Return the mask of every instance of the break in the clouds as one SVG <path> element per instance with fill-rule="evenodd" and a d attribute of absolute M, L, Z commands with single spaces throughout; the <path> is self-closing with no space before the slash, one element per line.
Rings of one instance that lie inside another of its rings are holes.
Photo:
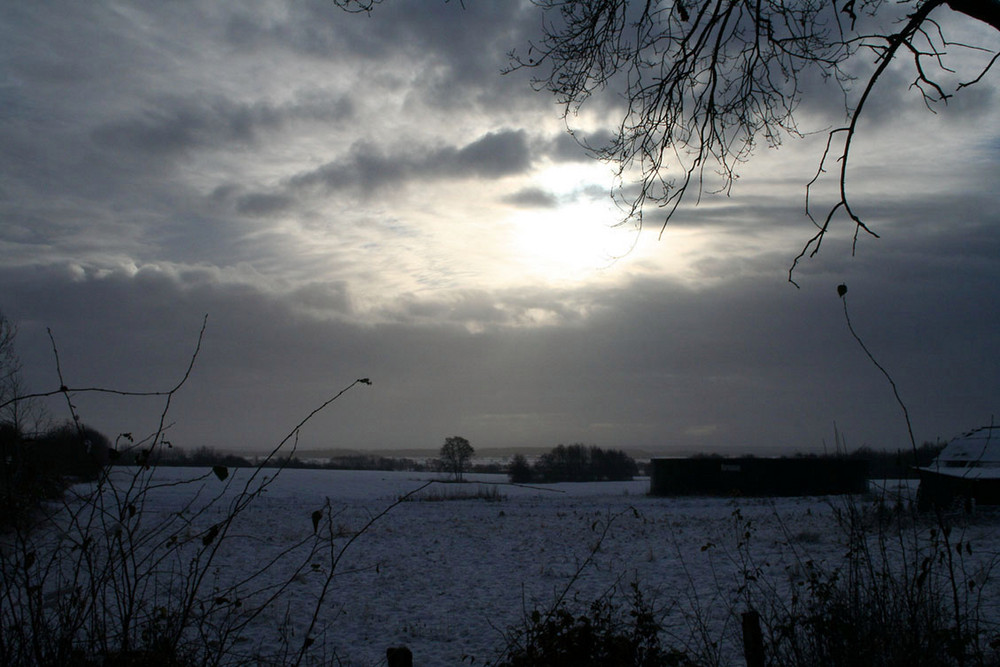
<path fill-rule="evenodd" d="M 997 325 L 1000 157 L 994 74 L 929 114 L 903 63 L 880 83 L 857 134 L 848 182 L 854 207 L 881 237 L 859 236 L 838 221 L 818 256 L 799 263 L 796 289 L 787 282 L 787 269 L 815 228 L 805 214 L 805 185 L 816 173 L 828 128 L 843 121 L 842 94 L 810 79 L 799 117 L 804 136 L 756 153 L 729 194 L 705 191 L 682 206 L 661 236 L 661 211 L 648 209 L 642 231 L 627 223 L 609 195 L 617 185 L 615 168 L 592 157 L 618 124 L 613 96 L 564 119 L 551 96 L 532 90 L 529 71 L 502 75 L 508 51 L 535 39 L 542 18 L 532 3 L 382 2 L 370 16 L 345 14 L 325 1 L 258 0 L 244 3 L 6 3 L 0 11 L 0 310 L 20 324 L 19 344 L 32 389 L 49 390 L 56 382 L 47 327 L 54 333 L 68 385 L 143 389 L 170 387 L 184 371 L 205 313 L 209 322 L 195 371 L 172 407 L 172 442 L 254 451 L 278 441 L 308 411 L 357 377 L 373 378 L 302 432 L 308 447 L 436 448 L 446 435 L 461 434 L 478 446 L 545 446 L 574 441 L 654 451 L 821 451 L 836 426 L 852 446 L 906 447 L 906 429 L 888 385 L 850 336 L 834 286 L 846 281 L 853 323 L 898 384 L 920 440 L 946 437 L 989 420 L 998 408 Z M 162 405 L 81 394 L 75 398 L 85 420 L 110 433 L 151 429 Z M 809 192 L 812 211 L 822 214 L 838 198 L 836 179 L 823 178 Z M 990 40 L 990 33 L 942 14 L 941 21 L 968 42 Z"/>

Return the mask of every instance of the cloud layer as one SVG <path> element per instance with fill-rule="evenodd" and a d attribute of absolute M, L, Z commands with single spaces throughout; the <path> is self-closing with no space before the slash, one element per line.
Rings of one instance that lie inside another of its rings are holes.
<path fill-rule="evenodd" d="M 170 387 L 184 371 L 205 313 L 209 324 L 195 372 L 172 408 L 173 442 L 257 451 L 277 441 L 307 412 L 359 376 L 375 382 L 352 392 L 301 434 L 307 446 L 436 448 L 445 436 L 461 433 L 477 446 L 546 446 L 575 441 L 664 452 L 822 450 L 837 426 L 852 446 L 907 447 L 905 426 L 889 387 L 848 333 L 835 286 L 846 281 L 852 322 L 901 388 L 920 440 L 948 437 L 989 420 L 998 406 L 997 331 L 1000 145 L 993 80 L 963 91 L 939 115 L 929 115 L 901 72 L 880 91 L 860 131 L 849 182 L 855 206 L 882 238 L 861 237 L 854 249 L 850 228 L 837 226 L 818 256 L 799 265 L 796 289 L 786 282 L 788 266 L 814 230 L 804 214 L 804 187 L 816 170 L 826 137 L 821 132 L 756 155 L 729 197 L 709 195 L 681 209 L 659 239 L 658 211 L 649 211 L 642 232 L 625 225 L 607 195 L 615 185 L 612 169 L 590 158 L 583 145 L 605 141 L 615 118 L 582 115 L 571 137 L 550 97 L 532 90 L 525 72 L 501 75 L 507 51 L 535 37 L 541 17 L 527 3 L 384 3 L 370 16 L 348 15 L 328 3 L 263 0 L 241 4 L 13 3 L 0 14 L 0 250 L 0 310 L 20 324 L 19 343 L 32 389 L 57 387 L 47 327 L 53 332 L 69 385 L 140 389 Z M 151 429 L 162 406 L 154 401 L 127 403 L 81 393 L 82 417 L 110 433 Z M 823 131 L 833 116 L 817 97 L 803 107 L 804 130 Z M 813 192 L 814 207 L 835 201 L 835 183 L 825 179 Z"/>

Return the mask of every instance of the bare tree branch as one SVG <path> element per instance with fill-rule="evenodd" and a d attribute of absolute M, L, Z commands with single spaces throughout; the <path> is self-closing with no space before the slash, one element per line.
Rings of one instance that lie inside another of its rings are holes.
<path fill-rule="evenodd" d="M 866 77 L 857 101 L 845 107 L 847 123 L 831 130 L 815 176 L 806 185 L 806 214 L 817 230 L 794 259 L 789 270 L 790 283 L 800 259 L 816 255 L 835 217 L 843 213 L 854 226 L 854 252 L 860 233 L 879 237 L 852 206 L 847 190 L 847 169 L 859 122 L 877 84 L 902 51 L 910 54 L 914 75 L 913 84 L 929 109 L 954 95 L 935 75 L 953 73 L 945 59 L 949 47 L 984 48 L 949 41 L 931 13 L 944 6 L 1000 29 L 1000 0 L 849 0 L 817 3 L 780 0 L 676 0 L 633 2 L 626 0 L 533 0 L 543 13 L 543 37 L 524 50 L 510 52 L 510 70 L 535 70 L 534 87 L 554 93 L 568 124 L 597 93 L 619 94 L 624 102 L 616 135 L 609 144 L 592 149 L 596 156 L 617 166 L 618 184 L 614 194 L 625 212 L 625 221 L 641 222 L 652 206 L 661 211 L 661 234 L 692 187 L 696 203 L 706 191 L 729 194 L 740 169 L 761 142 L 774 148 L 787 136 L 801 136 L 794 118 L 807 72 L 838 82 L 848 100 L 853 79 L 844 65 L 862 49 L 876 54 L 875 69 Z M 828 206 L 823 217 L 814 216 L 812 190 L 835 156 L 838 163 L 839 198 Z M 897 31 L 862 31 L 899 12 L 904 12 Z M 995 55 L 979 76 L 956 87 L 955 91 L 980 81 L 1000 55 Z"/>

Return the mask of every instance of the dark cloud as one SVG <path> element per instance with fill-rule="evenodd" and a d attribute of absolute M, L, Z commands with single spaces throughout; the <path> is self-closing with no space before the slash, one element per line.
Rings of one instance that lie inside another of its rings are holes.
<path fill-rule="evenodd" d="M 546 102 L 531 93 L 524 77 L 501 77 L 500 73 L 508 65 L 507 52 L 515 46 L 525 43 L 538 32 L 540 14 L 519 3 L 482 3 L 459 7 L 457 3 L 385 3 L 368 16 L 349 15 L 324 0 L 310 0 L 289 6 L 282 12 L 239 10 L 227 18 L 224 35 L 228 43 L 246 55 L 264 50 L 287 51 L 319 60 L 363 64 L 391 59 L 403 52 L 410 64 L 419 64 L 419 79 L 411 95 L 430 107 L 454 109 L 456 105 L 497 113 L 529 107 L 537 109 Z"/>
<path fill-rule="evenodd" d="M 156 154 L 166 154 L 183 151 L 193 148 L 203 148 L 216 144 L 237 141 L 246 142 L 252 140 L 253 135 L 248 115 L 228 115 L 217 108 L 186 108 L 177 105 L 173 109 L 166 108 L 150 109 L 141 118 L 106 124 L 96 129 L 93 134 L 94 140 L 99 144 L 126 151 L 136 150 Z"/>
<path fill-rule="evenodd" d="M 328 122 L 342 121 L 352 114 L 352 104 L 345 98 L 333 100 L 310 100 L 305 103 L 279 107 L 261 103 L 243 104 L 220 98 L 210 102 L 201 98 L 193 99 L 164 98 L 157 101 L 137 117 L 103 124 L 94 130 L 92 136 L 97 143 L 124 151 L 138 151 L 161 156 L 194 149 L 205 149 L 223 146 L 239 147 L 254 143 L 261 132 L 273 132 L 292 120 L 304 119 Z"/>
<path fill-rule="evenodd" d="M 293 202 L 292 198 L 286 195 L 280 194 L 274 194 L 254 193 L 240 197 L 236 203 L 236 210 L 241 214 L 253 216 L 268 216 L 285 211 L 290 208 Z"/>
<path fill-rule="evenodd" d="M 443 150 L 437 154 L 432 162 L 438 162 L 447 175 L 456 176 L 468 172 L 487 178 L 497 178 L 524 172 L 532 165 L 527 139 L 527 133 L 523 130 L 505 130 L 499 132 L 489 133 L 477 140 L 463 147 L 456 152 L 453 160 L 449 150 Z"/>
<path fill-rule="evenodd" d="M 77 273 L 4 273 L 6 313 L 21 322 L 22 346 L 33 388 L 51 384 L 46 327 L 53 327 L 70 384 L 146 388 L 182 373 L 203 313 L 209 313 L 208 332 L 195 374 L 175 406 L 174 442 L 258 449 L 278 439 L 300 416 L 356 377 L 373 377 L 374 386 L 302 434 L 304 444 L 434 448 L 445 432 L 461 432 L 481 446 L 546 445 L 574 441 L 672 451 L 817 450 L 836 424 L 852 446 L 906 447 L 905 426 L 888 384 L 849 335 L 835 286 L 845 275 L 829 275 L 813 264 L 799 291 L 788 285 L 777 269 L 746 281 L 710 281 L 695 287 L 664 279 L 637 279 L 615 289 L 468 291 L 434 299 L 407 299 L 380 324 L 355 322 L 347 285 L 315 283 L 283 294 L 218 281 L 208 274 L 148 270 L 82 277 Z M 999 391 L 1000 364 L 992 353 L 1000 316 L 992 313 L 999 294 L 993 264 L 968 261 L 930 263 L 919 280 L 897 279 L 908 260 L 901 251 L 852 261 L 847 278 L 852 321 L 878 359 L 892 374 L 910 410 L 919 440 L 947 437 L 990 417 Z M 76 399 L 86 419 L 109 431 L 142 429 L 161 406 L 130 409 L 83 394 Z M 534 425 L 529 436 L 518 428 L 527 418 Z M 599 430 L 598 423 L 617 425 L 610 434 Z"/>
<path fill-rule="evenodd" d="M 503 202 L 524 208 L 553 208 L 557 206 L 558 202 L 558 198 L 551 193 L 542 189 L 533 187 L 524 188 L 502 199 Z"/>
<path fill-rule="evenodd" d="M 293 187 L 322 186 L 331 190 L 358 188 L 366 191 L 398 183 L 408 179 L 421 180 L 476 177 L 486 179 L 498 178 L 525 172 L 530 168 L 532 160 L 525 130 L 503 130 L 486 134 L 478 139 L 461 147 L 439 146 L 422 150 L 402 141 L 389 152 L 368 142 L 355 142 L 346 158 L 328 163 L 315 170 L 297 175 L 289 180 Z"/>

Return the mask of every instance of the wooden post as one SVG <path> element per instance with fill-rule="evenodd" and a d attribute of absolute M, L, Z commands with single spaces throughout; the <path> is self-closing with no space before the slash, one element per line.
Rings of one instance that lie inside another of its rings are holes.
<path fill-rule="evenodd" d="M 742 613 L 742 627 L 744 651 L 747 667 L 765 667 L 763 641 L 759 613 L 753 610 Z"/>
<path fill-rule="evenodd" d="M 413 667 L 412 652 L 404 645 L 399 647 L 391 647 L 386 650 L 387 667 Z"/>

